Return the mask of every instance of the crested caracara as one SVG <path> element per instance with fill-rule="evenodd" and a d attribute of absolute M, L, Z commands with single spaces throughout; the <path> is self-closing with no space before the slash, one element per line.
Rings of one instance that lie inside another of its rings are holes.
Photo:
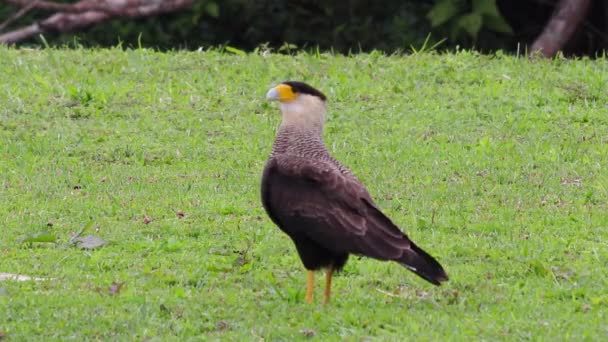
<path fill-rule="evenodd" d="M 448 276 L 440 264 L 431 256 L 412 242 L 376 205 L 363 184 L 345 167 L 331 156 L 324 144 L 322 136 L 326 113 L 326 96 L 318 90 L 302 82 L 286 81 L 269 90 L 266 99 L 279 101 L 282 119 L 271 153 L 262 175 L 261 194 L 264 207 L 273 222 L 292 239 L 303 263 L 308 272 L 305 301 L 311 302 L 313 297 L 314 275 L 313 271 L 322 268 L 326 269 L 325 303 L 329 302 L 332 272 L 341 270 L 347 261 L 349 254 L 361 255 L 380 260 L 390 260 L 395 261 L 429 282 L 436 285 L 448 280 Z"/>

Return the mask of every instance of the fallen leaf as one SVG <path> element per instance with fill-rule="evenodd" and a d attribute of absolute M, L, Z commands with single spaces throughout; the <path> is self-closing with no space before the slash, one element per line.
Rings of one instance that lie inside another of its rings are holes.
<path fill-rule="evenodd" d="M 106 241 L 99 237 L 91 235 L 87 235 L 82 237 L 77 237 L 71 240 L 71 241 L 74 245 L 75 243 L 77 247 L 85 249 L 94 249 L 103 246 L 107 244 L 107 241 Z"/>
<path fill-rule="evenodd" d="M 228 250 L 229 249 L 212 247 L 208 251 L 209 254 L 217 255 L 226 256 L 230 255 L 232 253 Z"/>
<path fill-rule="evenodd" d="M 578 177 L 574 178 L 562 178 L 561 183 L 562 185 L 567 186 L 575 186 L 579 187 L 582 186 L 582 179 Z"/>
<path fill-rule="evenodd" d="M 234 260 L 233 264 L 238 267 L 248 264 L 249 262 L 248 258 L 245 256 L 239 256 Z"/>
<path fill-rule="evenodd" d="M 44 243 L 45 242 L 50 242 L 55 243 L 56 241 L 56 237 L 51 234 L 47 232 L 40 232 L 28 235 L 20 240 L 20 243 L 25 243 L 40 242 Z"/>
<path fill-rule="evenodd" d="M 482 177 L 486 177 L 484 176 L 488 175 L 489 171 L 484 169 L 485 170 L 478 171 L 476 172 L 476 176 Z"/>
<path fill-rule="evenodd" d="M 216 324 L 216 329 L 220 331 L 223 331 L 229 329 L 229 323 L 223 319 Z"/>
<path fill-rule="evenodd" d="M 47 280 L 50 278 L 41 278 L 31 277 L 26 275 L 7 273 L 0 273 L 0 281 L 10 280 L 15 281 L 40 281 Z"/>
<path fill-rule="evenodd" d="M 447 300 L 447 304 L 453 305 L 454 304 L 458 303 L 459 293 L 458 289 L 450 289 L 443 291 L 442 294 Z"/>
<path fill-rule="evenodd" d="M 564 280 L 570 280 L 574 274 L 573 270 L 561 268 L 556 266 L 551 266 L 551 270 L 556 277 L 556 278 L 560 278 Z"/>
<path fill-rule="evenodd" d="M 122 287 L 123 283 L 121 283 L 113 282 L 110 286 L 108 290 L 108 293 L 111 295 L 118 295 Z"/>
<path fill-rule="evenodd" d="M 416 290 L 415 292 L 418 297 L 424 299 L 430 296 L 429 292 L 421 290 Z"/>
<path fill-rule="evenodd" d="M 312 329 L 303 329 L 299 331 L 302 334 L 306 337 L 313 337 L 316 333 L 316 331 Z"/>
<path fill-rule="evenodd" d="M 387 296 L 391 297 L 407 299 L 409 298 L 409 295 L 407 293 L 403 295 L 391 293 L 387 291 L 383 290 L 379 288 L 376 288 L 376 292 L 377 291 Z"/>
<path fill-rule="evenodd" d="M 162 313 L 169 314 L 171 313 L 170 309 L 165 305 L 162 302 L 159 307 L 159 308 Z"/>

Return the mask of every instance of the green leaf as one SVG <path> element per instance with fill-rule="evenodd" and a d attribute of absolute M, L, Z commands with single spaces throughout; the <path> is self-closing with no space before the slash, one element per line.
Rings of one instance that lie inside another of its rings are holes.
<path fill-rule="evenodd" d="M 242 50 L 229 46 L 225 46 L 225 50 L 228 52 L 238 55 L 242 56 L 247 55 L 245 54 L 247 53 Z"/>
<path fill-rule="evenodd" d="M 512 29 L 505 19 L 500 16 L 493 17 L 489 15 L 484 15 L 484 26 L 490 30 L 495 32 L 513 34 L 513 30 Z"/>
<path fill-rule="evenodd" d="M 496 4 L 496 0 L 473 0 L 473 12 L 482 15 L 483 19 L 483 27 L 496 32 L 503 33 L 507 33 L 511 34 L 513 33 L 512 29 L 501 14 Z"/>
<path fill-rule="evenodd" d="M 496 0 L 473 0 L 473 12 L 475 13 L 496 16 L 500 16 L 496 3 Z"/>
<path fill-rule="evenodd" d="M 215 2 L 208 2 L 206 5 L 205 9 L 207 14 L 209 14 L 211 17 L 216 18 L 219 16 L 219 7 L 217 3 Z"/>
<path fill-rule="evenodd" d="M 426 17 L 431 21 L 431 26 L 436 27 L 446 22 L 455 16 L 459 13 L 461 8 L 460 1 L 456 0 L 442 0 L 433 6 L 433 8 L 428 12 Z"/>
<path fill-rule="evenodd" d="M 56 241 L 56 237 L 51 234 L 47 232 L 38 232 L 40 233 L 35 233 L 27 236 L 21 239 L 19 243 L 45 242 L 50 242 L 55 243 Z"/>
<path fill-rule="evenodd" d="M 473 13 L 475 12 L 462 16 L 458 21 L 458 26 L 468 33 L 472 38 L 476 38 L 478 33 L 482 26 L 482 21 L 483 23 L 482 16 L 478 13 Z"/>
<path fill-rule="evenodd" d="M 298 48 L 298 46 L 294 44 L 287 43 L 285 42 L 278 50 L 279 52 L 288 51 L 294 50 Z"/>

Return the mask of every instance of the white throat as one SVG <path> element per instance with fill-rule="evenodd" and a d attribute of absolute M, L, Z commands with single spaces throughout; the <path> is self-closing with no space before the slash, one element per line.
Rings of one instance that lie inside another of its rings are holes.
<path fill-rule="evenodd" d="M 322 132 L 326 117 L 326 109 L 324 101 L 315 96 L 304 94 L 298 94 L 297 98 L 291 102 L 280 103 L 280 107 L 282 115 L 282 120 L 281 127 L 290 126 L 302 129 L 313 130 L 319 133 Z"/>

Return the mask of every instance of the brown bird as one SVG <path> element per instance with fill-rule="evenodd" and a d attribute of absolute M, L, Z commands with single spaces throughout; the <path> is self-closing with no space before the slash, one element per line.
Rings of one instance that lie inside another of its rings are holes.
<path fill-rule="evenodd" d="M 311 303 L 313 299 L 314 271 L 322 268 L 326 268 L 326 284 L 323 303 L 329 302 L 333 272 L 341 270 L 347 261 L 349 254 L 361 255 L 380 260 L 391 260 L 397 262 L 424 279 L 436 285 L 448 280 L 448 276 L 440 264 L 431 256 L 412 242 L 376 205 L 363 184 L 345 167 L 331 156 L 324 143 L 322 137 L 326 114 L 326 96 L 318 90 L 302 82 L 286 81 L 268 91 L 266 99 L 279 101 L 282 119 L 271 153 L 262 175 L 261 193 L 263 205 L 272 221 L 293 240 L 302 262 L 307 270 L 307 284 L 305 300 Z"/>

